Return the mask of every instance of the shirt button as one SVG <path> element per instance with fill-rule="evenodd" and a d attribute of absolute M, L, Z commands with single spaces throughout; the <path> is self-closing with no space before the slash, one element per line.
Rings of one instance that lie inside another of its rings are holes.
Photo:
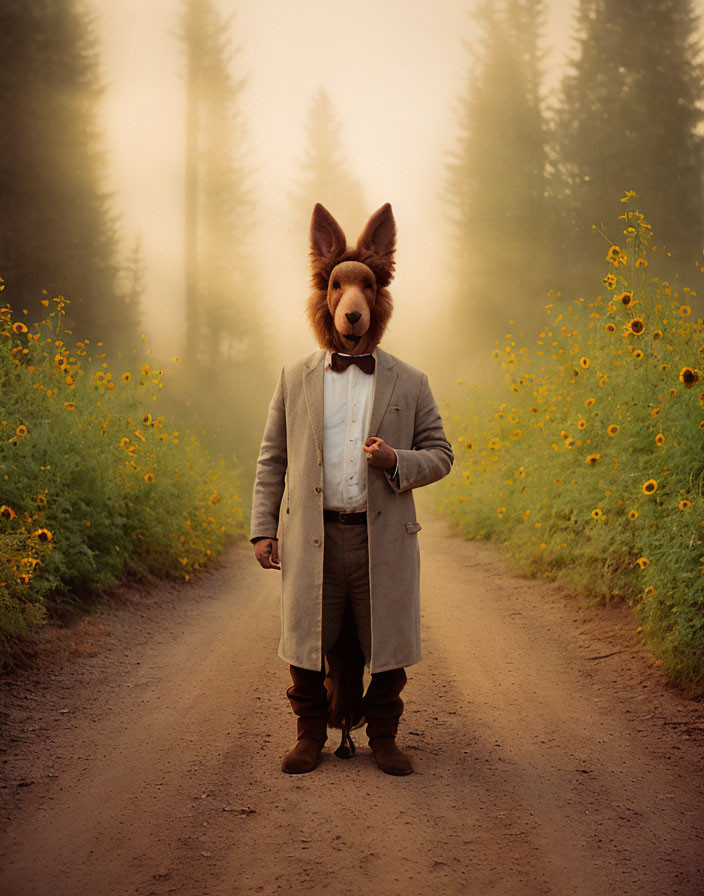
<path fill-rule="evenodd" d="M 318 538 L 314 538 L 313 540 L 313 544 L 317 546 L 318 545 L 320 544 L 320 540 Z"/>

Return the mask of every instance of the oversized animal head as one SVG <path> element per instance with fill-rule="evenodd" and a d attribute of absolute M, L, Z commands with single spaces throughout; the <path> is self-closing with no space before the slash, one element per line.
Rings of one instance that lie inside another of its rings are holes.
<path fill-rule="evenodd" d="M 348 248 L 345 235 L 337 220 L 318 202 L 313 211 L 310 228 L 312 279 L 313 290 L 307 302 L 307 315 L 319 345 L 324 348 L 349 354 L 362 354 L 370 352 L 379 344 L 391 316 L 393 307 L 392 299 L 387 287 L 393 277 L 396 227 L 390 203 L 386 203 L 371 216 L 358 239 L 355 248 Z"/>

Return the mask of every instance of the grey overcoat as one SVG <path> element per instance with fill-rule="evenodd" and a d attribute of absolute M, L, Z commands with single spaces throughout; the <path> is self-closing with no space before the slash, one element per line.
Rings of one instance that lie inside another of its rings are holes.
<path fill-rule="evenodd" d="M 413 489 L 437 481 L 449 473 L 454 457 L 425 374 L 377 347 L 374 396 L 368 436 L 376 435 L 397 451 L 398 461 L 398 487 L 387 471 L 367 465 L 367 521 L 371 610 L 371 673 L 412 665 L 421 659 L 420 628 L 420 557 Z M 278 537 L 282 579 L 280 658 L 291 664 L 314 670 L 322 668 L 322 595 L 324 535 L 323 508 L 323 430 L 325 349 L 321 349 L 282 369 L 269 409 L 258 459 L 253 494 L 250 537 Z"/>

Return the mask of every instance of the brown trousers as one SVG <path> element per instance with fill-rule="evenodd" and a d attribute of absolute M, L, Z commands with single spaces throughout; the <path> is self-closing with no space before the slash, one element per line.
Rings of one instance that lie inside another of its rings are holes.
<path fill-rule="evenodd" d="M 351 602 L 356 624 L 357 635 L 368 666 L 371 658 L 371 621 L 367 533 L 366 523 L 349 525 L 326 519 L 324 523 L 324 558 L 322 612 L 322 648 L 324 657 L 336 641 L 339 634 L 347 600 Z"/>

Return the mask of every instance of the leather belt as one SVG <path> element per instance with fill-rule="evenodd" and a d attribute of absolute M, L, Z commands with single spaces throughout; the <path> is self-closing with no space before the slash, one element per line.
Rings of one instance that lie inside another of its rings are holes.
<path fill-rule="evenodd" d="M 328 509 L 324 509 L 324 519 L 333 520 L 346 525 L 359 524 L 366 524 L 367 520 L 367 511 L 349 512 L 344 512 Z"/>

